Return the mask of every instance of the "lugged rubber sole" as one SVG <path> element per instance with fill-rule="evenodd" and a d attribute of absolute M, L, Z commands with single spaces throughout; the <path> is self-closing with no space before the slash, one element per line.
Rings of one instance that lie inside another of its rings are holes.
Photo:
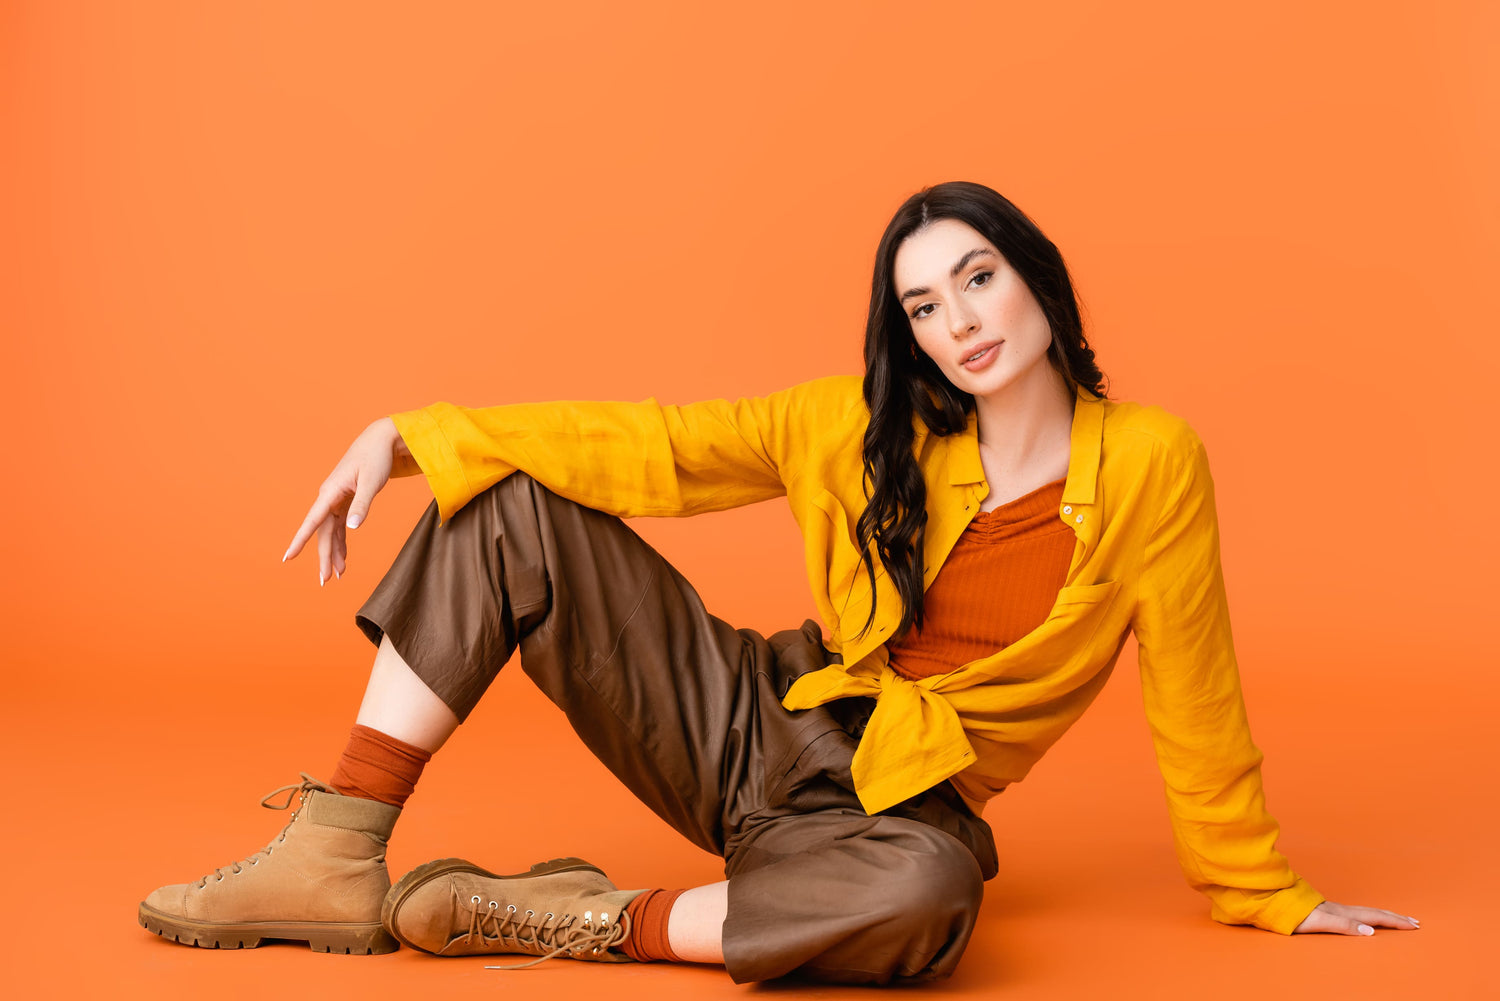
<path fill-rule="evenodd" d="M 427 882 L 453 872 L 467 872 L 494 879 L 520 879 L 567 871 L 584 870 L 606 875 L 600 868 L 578 857 L 563 857 L 535 864 L 528 871 L 510 874 L 496 874 L 462 858 L 437 859 L 420 865 L 399 879 L 388 892 L 382 904 L 381 919 L 383 926 L 402 946 L 433 954 L 403 937 L 394 927 L 394 915 L 405 899 Z"/>
<path fill-rule="evenodd" d="M 397 941 L 378 923 L 288 922 L 258 922 L 236 923 L 200 922 L 164 914 L 141 902 L 138 922 L 149 931 L 181 944 L 202 948 L 225 949 L 257 948 L 265 941 L 304 941 L 315 952 L 361 955 L 389 954 L 399 948 Z"/>

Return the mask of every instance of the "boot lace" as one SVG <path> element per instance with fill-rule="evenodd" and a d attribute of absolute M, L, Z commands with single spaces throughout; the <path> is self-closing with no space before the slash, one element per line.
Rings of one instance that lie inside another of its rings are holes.
<path fill-rule="evenodd" d="M 301 781 L 283 786 L 265 795 L 260 802 L 263 807 L 276 810 L 290 809 L 293 796 L 300 796 L 298 808 L 292 813 L 279 835 L 266 846 L 246 858 L 221 867 L 202 877 L 195 885 L 199 888 L 205 887 L 209 880 L 220 881 L 227 875 L 239 874 L 271 854 L 275 845 L 284 841 L 291 826 L 301 814 L 309 789 L 332 793 L 336 792 L 332 787 L 304 772 L 300 772 Z M 274 805 L 270 801 L 281 793 L 286 793 L 285 801 L 280 805 Z"/>
<path fill-rule="evenodd" d="M 572 958 L 599 954 L 624 942 L 630 934 L 630 917 L 623 911 L 612 924 L 608 912 L 602 912 L 596 923 L 592 911 L 585 911 L 581 923 L 574 914 L 556 915 L 549 911 L 538 920 L 534 911 L 528 909 L 522 916 L 513 904 L 502 909 L 496 901 L 490 900 L 482 906 L 482 898 L 476 894 L 470 900 L 471 920 L 466 939 L 492 951 L 537 954 L 544 949 L 549 951 L 528 963 L 484 967 L 495 970 L 515 970 L 527 968 L 565 954 Z"/>

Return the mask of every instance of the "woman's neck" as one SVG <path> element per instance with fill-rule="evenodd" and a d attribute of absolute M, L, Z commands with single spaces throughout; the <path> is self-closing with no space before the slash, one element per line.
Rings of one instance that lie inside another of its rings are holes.
<path fill-rule="evenodd" d="M 1007 477 L 1023 475 L 1029 470 L 1041 467 L 1054 468 L 1059 451 L 1066 456 L 1070 446 L 1075 396 L 1054 366 L 1044 361 L 1035 366 L 1028 377 L 988 396 L 975 398 L 978 417 L 978 435 L 987 475 Z"/>

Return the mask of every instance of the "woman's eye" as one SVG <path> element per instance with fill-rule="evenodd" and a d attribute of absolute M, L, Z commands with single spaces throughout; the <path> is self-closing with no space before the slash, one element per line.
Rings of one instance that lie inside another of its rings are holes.
<path fill-rule="evenodd" d="M 978 287 L 985 287 L 993 276 L 993 272 L 989 271 L 981 271 L 972 276 L 970 280 L 971 284 L 978 281 L 983 280 Z M 929 314 L 922 311 L 933 308 L 933 304 L 928 303 L 918 307 L 910 313 L 911 319 L 923 318 Z"/>

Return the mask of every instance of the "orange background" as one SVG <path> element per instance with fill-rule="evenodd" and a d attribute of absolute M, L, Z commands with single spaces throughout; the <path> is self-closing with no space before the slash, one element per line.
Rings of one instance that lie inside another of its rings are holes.
<path fill-rule="evenodd" d="M 763 393 L 823 374 L 856 371 L 877 236 L 901 200 L 922 186 L 955 177 L 989 183 L 1031 214 L 1066 254 L 1113 397 L 1163 404 L 1195 424 L 1213 460 L 1242 678 L 1282 851 L 1330 899 L 1417 915 L 1421 931 L 1289 937 L 1215 923 L 1177 869 L 1129 647 L 1095 708 L 990 814 L 1004 861 L 963 964 L 942 993 L 991 997 L 1463 997 L 1478 993 L 1497 882 L 1493 856 L 1496 689 L 1493 389 L 1499 224 L 1495 4 L 1274 3 L 760 3 L 748 6 L 603 4 L 8 3 L 0 13 L 0 286 L 9 458 L 4 504 L 4 742 L 12 772 L 0 856 L 6 891 L 0 922 L 16 997 L 87 994 L 392 996 L 453 988 L 590 996 L 740 996 L 721 969 L 552 963 L 521 973 L 485 972 L 483 960 L 327 957 L 287 944 L 227 955 L 166 944 L 135 925 L 135 906 L 155 885 L 192 879 L 263 846 L 285 821 L 255 801 L 302 770 L 329 776 L 358 706 L 373 650 L 352 621 L 430 498 L 422 479 L 394 480 L 351 539 L 350 574 L 319 589 L 314 549 L 279 562 L 324 476 L 372 419 L 442 399 L 467 405 L 569 398 L 689 400 Z M 510 870 L 565 853 L 596 860 L 623 886 L 689 886 L 721 879 L 721 866 L 634 802 L 513 664 L 426 773 L 392 841 L 392 873 L 454 853 Z M 815 615 L 786 505 L 776 502 L 684 521 L 634 521 L 729 622 L 773 632 Z"/>

